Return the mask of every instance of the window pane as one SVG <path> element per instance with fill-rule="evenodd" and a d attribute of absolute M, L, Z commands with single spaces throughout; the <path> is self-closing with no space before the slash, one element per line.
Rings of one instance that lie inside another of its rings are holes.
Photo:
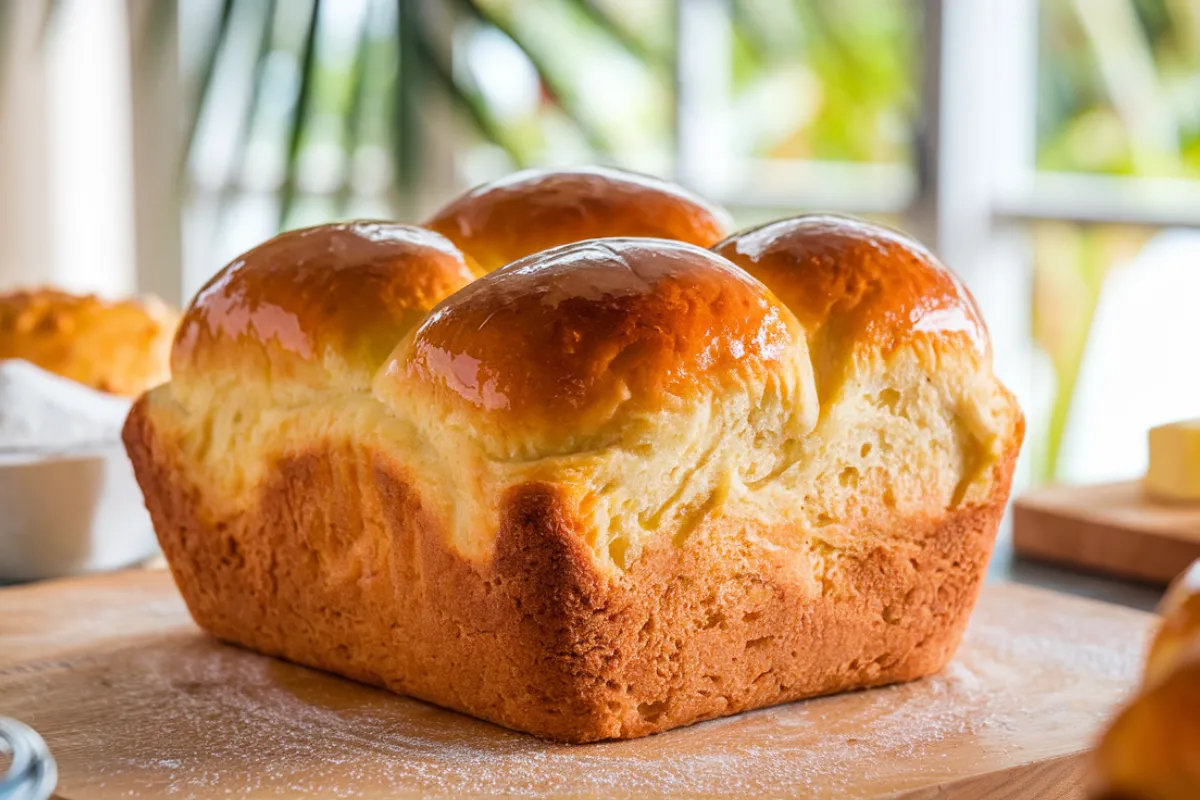
<path fill-rule="evenodd" d="M 1164 177 L 1200 177 L 1200 5 L 1193 0 L 1041 0 L 1040 38 L 1038 164 L 1040 169 Z"/>
<path fill-rule="evenodd" d="M 672 5 L 669 1 L 580 3 L 560 0 L 475 0 L 476 14 L 460 21 L 455 34 L 455 75 L 477 99 L 491 124 L 490 131 L 477 131 L 475 153 L 464 153 L 468 173 L 478 164 L 476 180 L 519 166 L 601 160 L 660 172 L 668 166 L 673 116 L 672 77 L 668 52 L 672 41 Z"/>
<path fill-rule="evenodd" d="M 921 22 L 915 4 L 898 0 L 739 0 L 734 5 L 734 114 L 739 152 L 755 158 L 829 160 L 882 163 L 910 162 L 916 101 L 915 41 Z"/>
<path fill-rule="evenodd" d="M 1194 311 L 1195 298 L 1200 297 L 1200 230 L 1155 230 L 1126 226 L 1085 226 L 1047 222 L 1034 225 L 1036 251 L 1034 335 L 1045 359 L 1037 376 L 1044 390 L 1029 418 L 1047 420 L 1044 430 L 1031 435 L 1038 478 L 1086 482 L 1138 477 L 1146 466 L 1146 433 L 1152 425 L 1200 415 L 1200 373 L 1190 367 L 1180 348 L 1200 338 L 1200 317 Z"/>

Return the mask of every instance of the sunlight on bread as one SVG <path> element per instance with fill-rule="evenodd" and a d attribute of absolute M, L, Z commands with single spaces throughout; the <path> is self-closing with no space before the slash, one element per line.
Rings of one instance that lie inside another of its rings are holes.
<path fill-rule="evenodd" d="M 1023 433 L 1021 410 L 993 374 L 986 330 L 968 293 L 928 252 L 896 232 L 835 216 L 789 219 L 716 241 L 726 226 L 721 213 L 667 184 L 599 170 L 532 174 L 472 191 L 435 216 L 437 232 L 387 223 L 351 223 L 286 233 L 246 254 L 209 282 L 186 313 L 173 353 L 174 380 L 137 402 L 125 438 L 169 561 L 197 622 L 220 637 L 567 742 L 633 736 L 789 699 L 918 677 L 941 668 L 956 647 L 986 567 Z"/>

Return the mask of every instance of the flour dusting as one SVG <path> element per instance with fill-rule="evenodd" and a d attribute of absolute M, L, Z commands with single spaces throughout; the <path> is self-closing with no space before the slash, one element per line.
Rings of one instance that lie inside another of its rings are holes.
<path fill-rule="evenodd" d="M 827 794 L 853 798 L 975 774 L 1001 762 L 1015 763 L 1051 755 L 1082 751 L 1135 679 L 1143 643 L 1129 640 L 1130 626 L 1112 624 L 1112 613 L 1081 602 L 1047 619 L 1032 600 L 1013 610 L 985 595 L 957 658 L 939 675 L 914 683 L 760 710 L 643 739 L 573 747 L 550 744 L 429 706 L 218 644 L 196 633 L 185 633 L 129 653 L 119 670 L 107 663 L 79 667 L 102 689 L 85 695 L 67 717 L 36 720 L 44 732 L 79 730 L 79 719 L 112 719 L 112 697 L 124 698 L 120 720 L 77 734 L 70 747 L 107 755 L 88 764 L 86 786 L 90 797 L 120 797 L 135 782 L 141 791 L 181 797 L 323 795 L 333 797 L 521 796 L 630 797 L 665 794 L 674 797 L 728 797 Z M 37 674 L 29 682 L 54 682 L 54 674 Z"/>

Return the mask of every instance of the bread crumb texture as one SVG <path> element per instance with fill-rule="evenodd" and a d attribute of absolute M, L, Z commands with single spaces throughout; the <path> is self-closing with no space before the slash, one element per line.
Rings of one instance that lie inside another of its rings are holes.
<path fill-rule="evenodd" d="M 625 738 L 792 699 L 915 678 L 940 670 L 958 644 L 989 557 L 1023 434 L 1022 412 L 992 372 L 987 334 L 971 296 L 929 253 L 898 233 L 853 220 L 825 216 L 790 219 L 724 239 L 727 218 L 677 190 L 603 171 L 575 180 L 551 172 L 472 191 L 435 218 L 439 232 L 388 223 L 352 223 L 287 233 L 244 255 L 215 277 L 187 310 L 173 349 L 173 381 L 142 396 L 126 424 L 125 440 L 171 568 L 197 623 L 222 638 L 561 741 Z M 644 210 L 673 208 L 669 229 L 645 230 Z M 523 224 L 546 250 L 514 251 Z"/>

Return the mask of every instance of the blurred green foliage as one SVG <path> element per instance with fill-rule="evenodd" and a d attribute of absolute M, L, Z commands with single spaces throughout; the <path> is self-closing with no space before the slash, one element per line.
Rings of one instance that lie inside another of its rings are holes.
<path fill-rule="evenodd" d="M 921 3 L 911 0 L 735 0 L 734 84 L 739 108 L 734 111 L 751 141 L 748 154 L 765 158 L 810 159 L 861 162 L 911 162 L 913 125 L 918 108 L 917 38 L 921 27 Z"/>
<path fill-rule="evenodd" d="M 263 105 L 290 91 L 296 133 L 250 125 L 250 133 L 280 136 L 303 151 L 312 143 L 351 149 L 365 141 L 390 145 L 416 133 L 386 110 L 406 80 L 405 64 L 448 94 L 470 123 L 468 140 L 504 159 L 509 167 L 597 159 L 639 166 L 668 165 L 673 142 L 675 5 L 674 0 L 445 0 L 442 6 L 455 28 L 448 40 L 411 15 L 420 29 L 406 36 L 392 19 L 404 3 L 372 0 L 351 40 L 335 47 L 328 33 L 353 3 L 321 3 L 310 51 L 303 33 L 313 2 L 276 2 L 256 67 Z M 914 124 L 918 110 L 922 3 L 917 0 L 730 0 L 732 64 L 727 102 L 737 156 L 762 159 L 810 159 L 878 163 L 911 163 Z M 1038 165 L 1041 169 L 1163 176 L 1200 175 L 1200 4 L 1193 0 L 1041 0 L 1039 6 Z M 263 64 L 283 58 L 299 79 L 281 86 Z M 217 54 L 227 37 L 216 36 L 207 52 Z M 397 58 L 404 45 L 421 52 Z M 226 0 L 225 7 L 245 5 L 244 0 Z"/>
<path fill-rule="evenodd" d="M 915 0 L 732 0 L 729 32 L 732 60 L 727 111 L 739 157 L 904 163 L 911 160 L 912 124 L 917 106 L 915 56 L 921 4 Z M 671 65 L 675 42 L 674 1 L 658 0 L 477 0 L 476 6 L 530 62 L 549 95 L 544 102 L 504 121 L 504 126 L 523 162 L 554 162 L 589 150 L 592 156 L 637 164 L 649 157 L 665 164 L 670 159 L 673 100 Z M 506 103 L 499 90 L 489 94 L 483 75 L 473 80 L 489 113 L 500 115 Z M 464 61 L 472 63 L 471 47 L 493 47 L 486 36 L 464 38 Z M 587 147 L 574 146 L 563 127 L 563 111 L 581 133 Z"/>
<path fill-rule="evenodd" d="M 1034 442 L 1034 478 L 1041 483 L 1059 478 L 1060 453 L 1093 320 L 1107 276 L 1112 269 L 1134 259 L 1153 234 L 1153 230 L 1131 226 L 1087 226 L 1050 221 L 1033 224 L 1034 259 L 1033 333 L 1035 340 L 1048 357 L 1055 376 L 1054 394 L 1042 440 Z"/>
<path fill-rule="evenodd" d="M 1200 177 L 1200 4 L 1194 0 L 1041 0 L 1039 32 L 1038 165 L 1040 169 L 1154 177 Z"/>
<path fill-rule="evenodd" d="M 1039 26 L 1038 141 L 1037 168 L 1045 170 L 1143 177 L 1200 178 L 1200 4 L 1194 0 L 1041 0 Z M 1033 226 L 1035 249 L 1034 336 L 1053 366 L 1056 383 L 1048 424 L 1035 465 L 1036 478 L 1047 481 L 1058 477 L 1059 455 L 1092 322 L 1106 279 L 1113 266 L 1132 261 L 1154 231 L 1124 226 L 1086 226 L 1048 222 Z"/>
<path fill-rule="evenodd" d="M 279 227 L 350 213 L 356 195 L 373 193 L 401 203 L 427 153 L 426 117 L 443 111 L 431 94 L 439 94 L 464 124 L 454 146 L 468 177 L 539 164 L 606 160 L 649 171 L 667 171 L 672 157 L 675 116 L 676 7 L 677 0 L 212 0 L 214 23 L 206 30 L 183 28 L 180 37 L 195 41 L 187 131 L 193 180 L 206 180 L 212 161 L 193 157 L 207 135 L 232 127 L 238 131 L 220 191 L 275 192 L 279 198 Z M 917 0 L 728 0 L 731 70 L 724 98 L 737 158 L 911 164 L 920 85 L 923 1 Z M 1141 177 L 1200 178 L 1200 0 L 1038 0 L 1037 169 Z M 1053 365 L 1058 386 L 1038 473 L 1053 477 L 1091 321 L 1110 266 L 1131 259 L 1150 234 L 1143 229 L 1042 223 L 1035 226 L 1034 335 Z M 13 2 L 0 0 L 0 42 Z M 251 86 L 243 103 L 228 86 L 241 80 Z M 221 76 L 223 64 L 232 59 L 243 73 Z M 440 20 L 429 20 L 420 10 L 438 9 Z M 60 3 L 46 0 L 48 21 Z"/>

